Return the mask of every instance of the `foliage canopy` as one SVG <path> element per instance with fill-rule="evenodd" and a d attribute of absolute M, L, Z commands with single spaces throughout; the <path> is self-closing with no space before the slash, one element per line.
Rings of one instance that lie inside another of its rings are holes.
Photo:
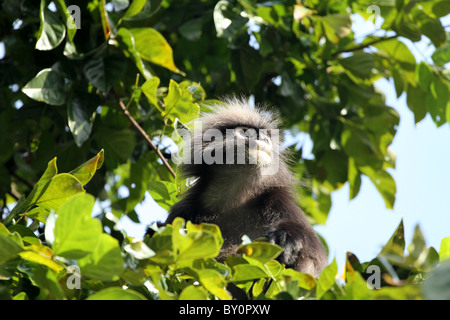
<path fill-rule="evenodd" d="M 450 121 L 450 76 L 444 66 L 450 59 L 449 36 L 439 19 L 450 12 L 448 1 L 346 1 L 289 1 L 223 0 L 217 1 L 159 0 L 79 0 L 73 6 L 63 0 L 3 0 L 0 15 L 0 37 L 5 53 L 0 62 L 0 202 L 3 208 L 0 226 L 0 299 L 231 299 L 227 286 L 232 283 L 253 299 L 381 299 L 450 298 L 450 290 L 440 279 L 450 276 L 450 238 L 443 239 L 439 252 L 427 246 L 418 227 L 406 250 L 402 223 L 376 258 L 363 264 L 349 252 L 342 281 L 336 278 L 337 266 L 333 261 L 317 279 L 285 268 L 275 260 L 281 249 L 259 240 L 243 244 L 240 257 L 229 257 L 224 264 L 214 260 L 223 242 L 219 228 L 210 224 L 195 225 L 178 219 L 149 239 L 135 241 L 113 226 L 125 215 L 139 223 L 135 208 L 148 192 L 164 209 L 170 208 L 187 184 L 176 178 L 166 142 L 178 128 L 194 120 L 210 101 L 226 94 L 253 95 L 256 102 L 276 106 L 289 134 L 307 133 L 313 143 L 312 158 L 302 158 L 302 146 L 292 141 L 295 174 L 310 184 L 299 201 L 313 223 L 325 223 L 331 204 L 330 193 L 349 182 L 351 200 L 359 193 L 362 175 L 368 176 L 390 209 L 395 204 L 395 182 L 388 170 L 395 167 L 395 156 L 389 149 L 400 118 L 394 109 L 386 105 L 383 94 L 373 86 L 379 78 L 393 79 L 397 96 L 404 94 L 417 123 L 429 114 L 438 127 Z M 379 31 L 357 40 L 352 29 L 352 14 L 372 19 L 378 14 L 383 20 Z M 430 63 L 416 61 L 405 42 L 418 42 L 424 35 L 435 49 Z M 374 265 L 383 273 L 380 291 L 367 288 L 366 282 Z M 95 201 L 102 205 L 92 218 Z"/>

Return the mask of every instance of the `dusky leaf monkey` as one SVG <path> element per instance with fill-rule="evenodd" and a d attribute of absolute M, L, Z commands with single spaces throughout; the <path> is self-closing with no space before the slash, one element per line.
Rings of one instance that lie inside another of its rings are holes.
<path fill-rule="evenodd" d="M 327 264 L 327 256 L 323 247 L 315 232 L 298 205 L 294 195 L 296 182 L 286 163 L 286 154 L 280 150 L 281 137 L 279 133 L 279 122 L 273 113 L 267 110 L 251 107 L 242 99 L 232 98 L 212 107 L 212 112 L 204 114 L 194 125 L 194 129 L 185 140 L 184 154 L 179 165 L 179 170 L 184 177 L 196 178 L 195 182 L 185 193 L 182 199 L 171 207 L 166 223 L 171 223 L 178 216 L 195 223 L 214 223 L 220 227 L 225 242 L 217 260 L 224 260 L 228 254 L 235 254 L 244 234 L 253 239 L 264 237 L 270 242 L 281 246 L 284 250 L 277 259 L 288 267 L 317 276 Z"/>

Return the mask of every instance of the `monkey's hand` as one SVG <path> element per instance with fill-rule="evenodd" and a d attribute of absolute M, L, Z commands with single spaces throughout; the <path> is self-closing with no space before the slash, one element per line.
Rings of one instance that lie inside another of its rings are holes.
<path fill-rule="evenodd" d="M 264 237 L 271 243 L 281 246 L 284 249 L 280 256 L 277 259 L 279 262 L 284 264 L 288 267 L 293 268 L 298 260 L 300 253 L 302 249 L 302 241 L 297 232 L 291 232 L 284 228 L 278 228 L 268 232 Z"/>

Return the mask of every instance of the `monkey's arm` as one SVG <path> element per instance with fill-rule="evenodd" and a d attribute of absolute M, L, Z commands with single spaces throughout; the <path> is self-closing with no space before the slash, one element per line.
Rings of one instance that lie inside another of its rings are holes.
<path fill-rule="evenodd" d="M 284 249 L 280 256 L 276 259 L 281 263 L 285 264 L 287 267 L 296 269 L 302 272 L 308 273 L 317 276 L 322 268 L 327 265 L 327 256 L 319 240 L 312 227 L 306 227 L 289 221 L 279 223 L 276 227 L 268 232 L 265 236 L 268 241 L 272 243 L 280 246 Z"/>

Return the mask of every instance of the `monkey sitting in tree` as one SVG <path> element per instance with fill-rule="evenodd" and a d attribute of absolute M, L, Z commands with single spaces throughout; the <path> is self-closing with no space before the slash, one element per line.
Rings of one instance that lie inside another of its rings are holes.
<path fill-rule="evenodd" d="M 172 223 L 176 217 L 181 217 L 194 223 L 213 223 L 220 227 L 225 242 L 217 260 L 223 261 L 228 254 L 234 255 L 245 234 L 252 239 L 264 237 L 270 242 L 281 246 L 284 250 L 277 259 L 288 267 L 317 276 L 327 264 L 327 256 L 315 232 L 295 200 L 295 180 L 285 161 L 285 155 L 280 150 L 279 124 L 273 114 L 266 110 L 251 108 L 246 102 L 236 99 L 229 99 L 222 105 L 212 106 L 213 112 L 204 115 L 194 123 L 194 131 L 185 139 L 184 154 L 179 168 L 183 176 L 196 179 L 193 185 L 185 194 L 182 199 L 171 208 L 166 223 Z"/>

